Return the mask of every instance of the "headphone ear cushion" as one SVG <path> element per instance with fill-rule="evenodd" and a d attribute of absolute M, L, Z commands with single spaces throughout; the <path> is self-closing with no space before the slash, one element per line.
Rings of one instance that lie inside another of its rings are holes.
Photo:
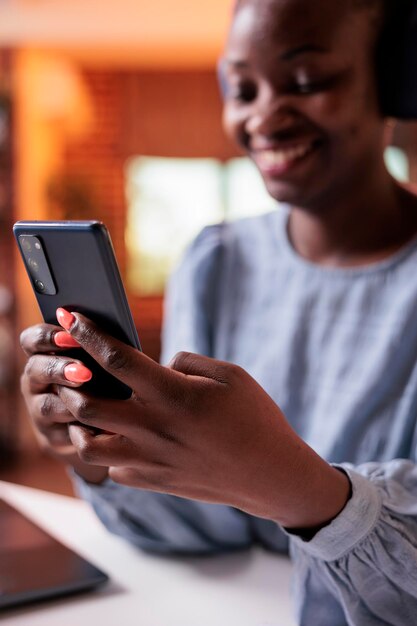
<path fill-rule="evenodd" d="M 401 3 L 400 8 L 396 7 L 388 19 L 380 39 L 378 54 L 378 78 L 382 111 L 385 116 L 408 120 L 417 119 L 417 0 L 394 0 Z"/>

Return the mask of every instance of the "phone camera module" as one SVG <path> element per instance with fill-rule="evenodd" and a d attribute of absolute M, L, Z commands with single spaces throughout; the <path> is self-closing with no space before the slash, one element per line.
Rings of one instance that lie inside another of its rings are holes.
<path fill-rule="evenodd" d="M 23 259 L 32 284 L 33 289 L 39 294 L 45 295 L 55 295 L 57 291 L 51 271 L 49 267 L 46 251 L 42 242 L 38 235 L 26 234 L 18 235 L 18 240 Z"/>

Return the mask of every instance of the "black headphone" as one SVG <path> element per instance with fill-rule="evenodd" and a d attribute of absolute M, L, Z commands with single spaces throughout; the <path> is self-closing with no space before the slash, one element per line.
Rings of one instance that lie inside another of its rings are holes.
<path fill-rule="evenodd" d="M 405 120 L 417 120 L 417 0 L 394 0 L 393 10 L 388 11 L 386 23 L 381 35 L 377 53 L 378 81 L 380 92 L 380 99 L 382 111 L 385 116 Z"/>

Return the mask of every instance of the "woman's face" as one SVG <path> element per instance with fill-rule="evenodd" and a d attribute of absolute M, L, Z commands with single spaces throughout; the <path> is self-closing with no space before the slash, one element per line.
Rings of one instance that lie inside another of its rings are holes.
<path fill-rule="evenodd" d="M 384 121 L 379 111 L 373 58 L 377 28 L 369 9 L 353 10 L 349 0 L 244 0 L 234 17 L 221 66 L 225 87 L 224 124 L 229 135 L 246 150 L 259 168 L 268 190 L 276 200 L 315 210 L 342 194 L 353 193 L 355 186 L 372 172 L 373 165 L 382 163 Z"/>

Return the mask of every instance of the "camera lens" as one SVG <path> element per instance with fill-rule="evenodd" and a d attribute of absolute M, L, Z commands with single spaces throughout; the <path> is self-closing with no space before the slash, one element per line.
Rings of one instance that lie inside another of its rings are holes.
<path fill-rule="evenodd" d="M 22 247 L 26 252 L 31 252 L 32 248 L 32 246 L 30 241 L 31 240 L 25 237 L 21 237 L 20 239 Z"/>
<path fill-rule="evenodd" d="M 33 271 L 38 272 L 39 270 L 39 265 L 37 261 L 31 258 L 29 258 L 28 261 L 30 267 Z"/>
<path fill-rule="evenodd" d="M 36 289 L 40 292 L 44 292 L 46 288 L 44 283 L 42 281 L 38 280 L 36 280 L 35 283 Z"/>

